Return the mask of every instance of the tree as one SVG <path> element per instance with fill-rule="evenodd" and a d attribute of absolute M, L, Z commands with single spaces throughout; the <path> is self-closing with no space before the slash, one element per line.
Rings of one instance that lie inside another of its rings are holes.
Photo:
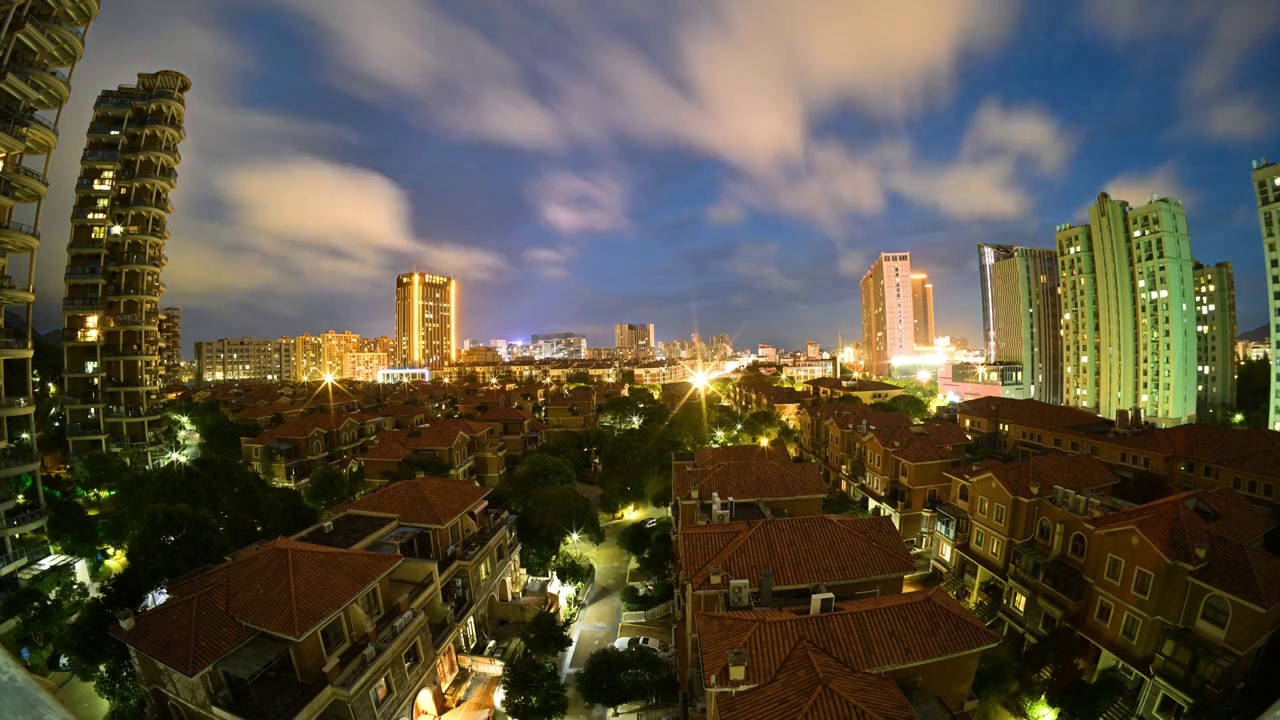
<path fill-rule="evenodd" d="M 326 465 L 313 472 L 304 493 L 307 504 L 319 510 L 326 510 L 351 499 L 352 494 L 346 473 L 332 465 Z"/>
<path fill-rule="evenodd" d="M 929 417 L 930 413 L 928 404 L 920 398 L 910 394 L 902 394 L 891 399 L 888 404 L 896 411 L 905 414 L 913 420 L 918 421 Z"/>
<path fill-rule="evenodd" d="M 616 717 L 618 706 L 628 703 L 649 700 L 674 683 L 675 679 L 671 663 L 652 650 L 640 648 L 634 648 L 623 651 L 613 647 L 607 647 L 593 653 L 575 679 L 576 686 L 584 701 L 594 705 L 598 704 L 613 710 Z"/>
<path fill-rule="evenodd" d="M 217 522 L 207 511 L 184 504 L 156 504 L 145 509 L 130 540 L 127 555 L 128 565 L 117 578 L 117 582 L 130 587 L 133 598 L 130 606 L 138 604 L 147 593 L 166 582 L 186 574 L 207 564 L 216 564 L 233 548 L 219 528 Z"/>
<path fill-rule="evenodd" d="M 54 649 L 55 642 L 62 636 L 68 623 L 75 617 L 88 598 L 87 589 L 75 580 L 69 572 L 52 572 L 7 597 L 0 607 L 0 619 L 15 619 L 14 640 L 29 652 L 28 664 L 34 668 L 43 668 Z"/>
<path fill-rule="evenodd" d="M 1045 698 L 1048 703 L 1058 709 L 1058 717 L 1062 720 L 1091 720 L 1102 717 L 1115 703 L 1125 690 L 1125 684 L 1117 672 L 1113 669 L 1104 672 L 1092 683 L 1087 681 L 1082 677 L 1077 677 L 1058 691 L 1047 692 Z"/>
<path fill-rule="evenodd" d="M 538 489 L 518 516 L 519 534 L 524 550 L 522 556 L 523 563 L 536 572 L 541 572 L 556 554 L 564 541 L 570 534 L 576 532 L 598 541 L 603 539 L 598 516 L 589 500 L 577 492 L 576 487 L 568 486 L 555 486 Z"/>
<path fill-rule="evenodd" d="M 95 558 L 98 550 L 99 536 L 97 519 L 89 514 L 80 503 L 72 500 L 63 500 L 49 504 L 50 514 L 46 530 L 49 540 L 58 545 L 65 554 L 86 558 Z"/>
<path fill-rule="evenodd" d="M 71 474 L 75 484 L 82 492 L 115 490 L 119 486 L 128 483 L 122 482 L 134 474 L 132 470 L 118 455 L 101 452 L 95 452 L 87 455 L 73 464 Z"/>
<path fill-rule="evenodd" d="M 572 640 L 567 632 L 568 623 L 560 620 L 555 613 L 544 610 L 533 617 L 527 624 L 520 628 L 519 634 L 529 653 L 540 658 L 554 657 L 572 645 Z"/>
<path fill-rule="evenodd" d="M 554 720 L 565 717 L 570 706 L 566 687 L 560 682 L 559 675 L 553 664 L 543 657 L 524 656 L 507 664 L 502 677 L 502 687 L 504 692 L 503 709 L 508 715 L 516 720 Z"/>
<path fill-rule="evenodd" d="M 580 585 L 585 584 L 590 576 L 592 566 L 583 554 L 565 550 L 557 554 L 550 567 L 562 582 L 574 585 Z"/>
<path fill-rule="evenodd" d="M 560 458 L 536 453 L 524 459 L 507 481 L 506 496 L 513 510 L 519 514 L 527 512 L 531 506 L 530 500 L 537 491 L 553 487 L 576 488 L 576 475 L 571 464 Z"/>
<path fill-rule="evenodd" d="M 415 478 L 420 473 L 429 477 L 447 477 L 452 470 L 452 466 L 433 453 L 413 453 L 401 460 L 398 464 L 396 470 L 387 477 L 391 481 L 400 481 Z"/>

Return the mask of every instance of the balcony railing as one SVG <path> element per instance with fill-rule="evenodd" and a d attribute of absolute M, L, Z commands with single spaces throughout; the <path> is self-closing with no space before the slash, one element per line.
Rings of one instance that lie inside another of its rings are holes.
<path fill-rule="evenodd" d="M 88 280 L 86 281 L 103 280 L 104 271 L 103 267 L 68 267 L 64 275 L 64 280 L 69 281 Z"/>
<path fill-rule="evenodd" d="M 106 417 L 116 419 L 125 419 L 134 418 L 138 419 L 156 416 L 163 412 L 158 408 L 150 408 L 139 405 L 124 405 L 120 406 L 111 406 L 106 409 L 105 414 Z"/>
<path fill-rule="evenodd" d="M 105 248 L 105 244 L 103 240 L 80 240 L 69 243 L 68 248 L 74 251 L 78 251 L 101 250 Z"/>
<path fill-rule="evenodd" d="M 137 265 L 138 266 L 147 266 L 157 268 L 162 268 L 162 256 L 152 255 L 145 253 L 114 253 L 107 256 L 106 262 L 107 266 L 113 267 Z"/>
<path fill-rule="evenodd" d="M 5 469 L 28 465 L 36 462 L 37 458 L 33 453 L 17 451 L 11 449 L 6 453 L 0 454 L 0 469 Z"/>
<path fill-rule="evenodd" d="M 63 395 L 62 398 L 64 406 L 96 405 L 104 403 L 103 396 L 96 394 L 74 395 Z"/>
<path fill-rule="evenodd" d="M 90 437 L 104 435 L 106 434 L 99 425 L 91 423 L 86 424 L 68 424 L 65 435 L 69 438 Z"/>
<path fill-rule="evenodd" d="M 345 669 L 333 683 L 335 688 L 348 689 L 357 686 L 371 668 L 394 646 L 394 641 L 401 635 L 410 631 L 410 627 L 423 617 L 421 612 L 412 610 L 400 615 L 384 614 L 375 627 L 376 635 L 375 642 L 363 645 L 365 648 L 372 647 L 375 651 L 372 658 L 367 658 L 363 652 L 356 655 L 350 666 Z M 397 630 L 397 621 L 402 618 L 407 621 Z"/>
<path fill-rule="evenodd" d="M 94 123 L 89 126 L 88 134 L 93 135 L 117 135 L 124 131 L 124 124 L 104 123 Z"/>
<path fill-rule="evenodd" d="M 0 408 L 14 408 L 33 407 L 35 403 L 32 396 L 10 396 L 8 397 L 0 398 Z"/>
<path fill-rule="evenodd" d="M 33 292 L 32 286 L 24 284 L 20 285 L 15 284 L 11 276 L 7 275 L 0 275 L 0 290 L 17 290 L 23 292 Z"/>
<path fill-rule="evenodd" d="M 105 220 L 107 217 L 107 208 L 94 206 L 76 207 L 72 209 L 71 218 L 83 220 Z"/>
<path fill-rule="evenodd" d="M 31 236 L 38 239 L 40 238 L 39 232 L 35 227 L 28 224 L 10 220 L 11 221 L 0 221 L 0 230 L 15 232 Z"/>
<path fill-rule="evenodd" d="M 0 350 L 32 350 L 32 341 L 24 338 L 16 338 L 11 337 L 7 338 L 0 338 Z"/>
<path fill-rule="evenodd" d="M 9 68 L 29 76 L 38 77 L 50 76 L 59 81 L 65 85 L 69 85 L 69 79 L 66 73 L 56 68 L 19 62 L 10 62 Z"/>
<path fill-rule="evenodd" d="M 118 177 L 122 180 L 141 179 L 166 180 L 176 180 L 179 174 L 176 170 L 165 168 L 155 168 L 157 169 L 141 171 L 131 170 L 120 173 Z"/>
<path fill-rule="evenodd" d="M 120 151 L 117 149 L 91 149 L 83 151 L 82 156 L 82 162 L 117 162 L 120 158 Z"/>
<path fill-rule="evenodd" d="M 63 309 L 71 311 L 101 311 L 103 308 L 103 298 L 64 298 L 63 303 Z"/>
<path fill-rule="evenodd" d="M 10 515 L 5 518 L 5 529 L 11 529 L 37 522 L 47 517 L 49 513 L 48 507 L 43 507 L 24 513 L 16 515 Z"/>

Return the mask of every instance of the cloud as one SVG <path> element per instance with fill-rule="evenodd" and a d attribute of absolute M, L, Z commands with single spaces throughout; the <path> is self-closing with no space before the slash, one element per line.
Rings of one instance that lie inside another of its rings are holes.
<path fill-rule="evenodd" d="M 890 174 L 888 183 L 898 193 L 921 205 L 931 207 L 946 217 L 967 221 L 986 220 L 1009 220 L 1024 216 L 1031 210 L 1031 200 L 1026 189 L 1019 183 L 1014 162 L 1007 156 L 977 161 L 963 160 L 951 163 L 914 165 L 900 169 Z"/>
<path fill-rule="evenodd" d="M 726 263 L 727 268 L 737 276 L 760 289 L 775 292 L 796 292 L 804 286 L 800 280 L 787 276 L 780 267 L 783 261 L 782 247 L 779 243 L 765 242 L 745 242 L 737 245 Z"/>
<path fill-rule="evenodd" d="M 998 101 L 989 99 L 982 103 L 970 124 L 962 145 L 962 157 L 1004 156 L 1032 160 L 1040 172 L 1048 174 L 1061 171 L 1073 149 L 1074 141 L 1064 130 L 1056 119 L 1043 108 L 1032 106 L 1007 108 Z"/>
<path fill-rule="evenodd" d="M 709 221 L 718 225 L 731 225 L 736 224 L 744 220 L 747 214 L 742 204 L 728 197 L 722 197 L 706 210 L 706 216 Z"/>
<path fill-rule="evenodd" d="M 1264 136 L 1270 129 L 1270 117 L 1260 98 L 1253 95 L 1235 95 L 1217 99 L 1206 104 L 1204 108 L 1195 118 L 1195 125 L 1202 129 L 1207 136 L 1213 139 L 1235 141 L 1248 141 Z"/>
<path fill-rule="evenodd" d="M 572 248 L 566 247 L 560 248 L 540 247 L 527 249 L 524 253 L 524 260 L 532 265 L 544 278 L 560 280 L 568 278 L 570 274 L 567 265 L 577 253 Z"/>
<path fill-rule="evenodd" d="M 1126 200 L 1135 205 L 1145 204 L 1152 195 L 1180 200 L 1185 206 L 1194 203 L 1194 196 L 1181 181 L 1172 163 L 1166 163 L 1150 170 L 1123 174 L 1112 179 L 1103 185 L 1103 190 L 1116 199 Z"/>
<path fill-rule="evenodd" d="M 535 180 L 530 190 L 530 197 L 543 223 L 551 229 L 569 235 L 604 232 L 622 229 L 628 226 L 626 214 L 627 204 L 626 190 L 617 179 L 603 174 L 581 175 L 563 171 L 557 171 L 545 174 Z"/>

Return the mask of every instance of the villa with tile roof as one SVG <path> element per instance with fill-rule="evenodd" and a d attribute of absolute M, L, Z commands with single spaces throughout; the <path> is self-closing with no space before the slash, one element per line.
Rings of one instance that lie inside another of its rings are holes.
<path fill-rule="evenodd" d="M 796 517 L 818 515 L 827 491 L 818 464 L 794 458 L 783 448 L 743 445 L 707 449 L 673 454 L 673 506 L 677 529 L 699 524 L 768 517 Z"/>

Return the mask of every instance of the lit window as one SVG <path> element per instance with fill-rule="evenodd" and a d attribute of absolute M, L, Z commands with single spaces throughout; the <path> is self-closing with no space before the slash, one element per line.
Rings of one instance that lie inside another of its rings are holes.
<path fill-rule="evenodd" d="M 1016 590 L 1011 590 L 1010 606 L 1020 614 L 1026 612 L 1027 596 Z"/>

